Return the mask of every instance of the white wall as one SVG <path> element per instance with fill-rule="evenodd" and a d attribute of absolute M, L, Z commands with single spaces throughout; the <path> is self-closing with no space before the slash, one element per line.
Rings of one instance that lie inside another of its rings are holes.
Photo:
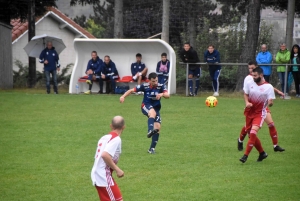
<path fill-rule="evenodd" d="M 36 26 L 36 35 L 40 35 L 45 34 L 62 38 L 67 48 L 63 50 L 59 56 L 60 58 L 61 67 L 66 67 L 67 64 L 71 63 L 75 64 L 75 52 L 73 44 L 73 41 L 76 35 L 72 32 L 66 27 L 62 29 L 58 28 L 60 24 L 49 15 L 40 21 Z M 26 45 L 28 42 L 28 33 L 26 33 L 12 45 L 13 59 L 13 63 L 17 59 L 21 61 L 24 65 L 28 65 L 28 57 L 24 49 L 23 49 Z M 36 66 L 38 71 L 42 72 L 43 70 L 43 64 L 38 63 L 39 62 L 37 58 Z M 17 66 L 14 63 L 13 68 L 14 70 L 18 70 Z M 72 69 L 71 69 L 67 72 L 71 73 Z"/>
<path fill-rule="evenodd" d="M 99 56 L 103 61 L 104 55 L 109 55 L 111 59 L 115 64 L 121 77 L 131 75 L 131 64 L 137 60 L 135 56 L 138 52 L 142 54 L 142 60 L 146 65 L 148 69 L 148 74 L 156 71 L 157 62 L 161 60 L 161 53 L 166 52 L 170 61 L 170 67 L 169 78 L 168 91 L 172 94 L 176 93 L 176 56 L 174 51 L 172 47 L 167 43 L 159 39 L 74 39 L 74 46 L 76 53 L 76 60 L 73 72 L 72 72 L 70 84 L 69 89 L 69 93 L 75 93 L 75 86 L 78 79 L 85 74 L 86 67 L 87 63 L 91 58 L 91 51 L 96 50 Z M 87 90 L 87 84 L 83 83 L 79 83 L 81 87 L 80 90 L 81 92 Z M 98 86 L 93 87 L 93 91 L 98 90 Z"/>

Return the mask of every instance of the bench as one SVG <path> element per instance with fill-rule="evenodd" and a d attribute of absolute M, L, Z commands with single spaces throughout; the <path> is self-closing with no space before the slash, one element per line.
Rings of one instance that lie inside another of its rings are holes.
<path fill-rule="evenodd" d="M 121 83 L 127 84 L 129 87 L 129 84 L 133 83 L 137 83 L 132 80 L 132 76 L 124 76 L 120 79 L 121 78 L 116 79 L 116 84 L 118 85 L 119 82 L 121 86 Z M 88 76 L 82 76 L 84 77 L 80 77 L 78 80 L 78 83 L 86 83 L 86 81 L 88 78 Z M 141 82 L 149 82 L 149 81 L 147 78 L 146 80 L 142 80 Z M 106 89 L 106 82 L 108 81 L 105 81 L 104 84 L 104 89 Z M 81 85 L 80 89 L 84 88 Z M 95 80 L 94 80 L 93 82 L 99 82 Z M 83 92 L 82 89 L 81 92 Z"/>

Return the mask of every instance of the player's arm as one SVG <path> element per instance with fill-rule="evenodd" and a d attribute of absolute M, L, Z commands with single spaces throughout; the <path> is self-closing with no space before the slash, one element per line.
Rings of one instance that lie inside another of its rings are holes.
<path fill-rule="evenodd" d="M 249 102 L 249 95 L 245 93 L 244 94 L 244 99 L 246 107 L 248 108 L 252 107 L 252 103 Z"/>
<path fill-rule="evenodd" d="M 277 89 L 278 88 L 273 87 L 275 92 L 282 96 L 284 96 L 284 93 Z"/>
<path fill-rule="evenodd" d="M 166 90 L 162 93 L 160 93 L 156 95 L 156 99 L 158 100 L 162 97 L 166 98 L 166 99 L 170 98 L 170 95 L 169 94 Z"/>
<path fill-rule="evenodd" d="M 135 88 L 134 88 L 127 90 L 120 98 L 120 103 L 123 103 L 125 101 L 125 97 L 126 97 L 132 93 L 135 92 Z"/>
<path fill-rule="evenodd" d="M 104 151 L 103 152 L 101 156 L 106 164 L 112 169 L 115 170 L 118 177 L 122 177 L 124 176 L 124 172 L 114 163 L 111 156 L 108 152 Z"/>

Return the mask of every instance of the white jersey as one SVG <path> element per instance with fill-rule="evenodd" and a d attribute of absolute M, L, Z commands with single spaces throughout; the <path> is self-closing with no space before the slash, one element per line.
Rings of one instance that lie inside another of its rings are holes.
<path fill-rule="evenodd" d="M 250 74 L 246 76 L 244 80 L 243 86 L 247 86 L 245 85 L 249 82 L 254 82 L 253 78 L 254 77 Z"/>
<path fill-rule="evenodd" d="M 102 137 L 101 138 L 98 142 L 98 144 L 95 155 L 95 159 L 93 167 L 91 173 L 91 177 L 93 185 L 99 186 L 101 187 L 114 186 L 114 182 L 112 176 L 112 172 L 113 170 L 106 164 L 101 156 L 104 151 L 110 154 L 115 164 L 117 164 L 119 157 L 121 153 L 121 139 L 117 133 L 112 132 Z"/>
<path fill-rule="evenodd" d="M 250 82 L 246 82 L 243 89 L 245 93 L 249 95 L 249 102 L 253 104 L 254 105 L 250 108 L 249 108 L 247 112 L 247 116 L 251 117 L 255 115 L 260 114 L 264 117 L 267 115 L 266 109 L 268 105 L 268 100 L 271 99 L 275 99 L 274 89 L 272 85 L 266 82 L 263 83 L 259 85 L 253 81 L 248 81 Z"/>

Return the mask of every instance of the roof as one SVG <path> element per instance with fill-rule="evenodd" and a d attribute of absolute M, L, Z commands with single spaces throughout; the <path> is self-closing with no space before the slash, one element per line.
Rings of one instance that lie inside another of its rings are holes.
<path fill-rule="evenodd" d="M 44 16 L 37 18 L 36 19 L 36 25 L 46 17 L 50 15 L 55 18 L 64 23 L 71 29 L 75 32 L 86 38 L 95 39 L 96 37 L 94 36 L 79 25 L 72 20 L 57 9 L 53 7 L 48 7 L 48 11 Z M 13 19 L 15 20 L 11 20 L 11 25 L 13 26 L 12 31 L 12 43 L 13 43 L 19 38 L 23 36 L 28 30 L 28 23 L 27 21 L 23 22 L 20 21 L 20 19 Z"/>

